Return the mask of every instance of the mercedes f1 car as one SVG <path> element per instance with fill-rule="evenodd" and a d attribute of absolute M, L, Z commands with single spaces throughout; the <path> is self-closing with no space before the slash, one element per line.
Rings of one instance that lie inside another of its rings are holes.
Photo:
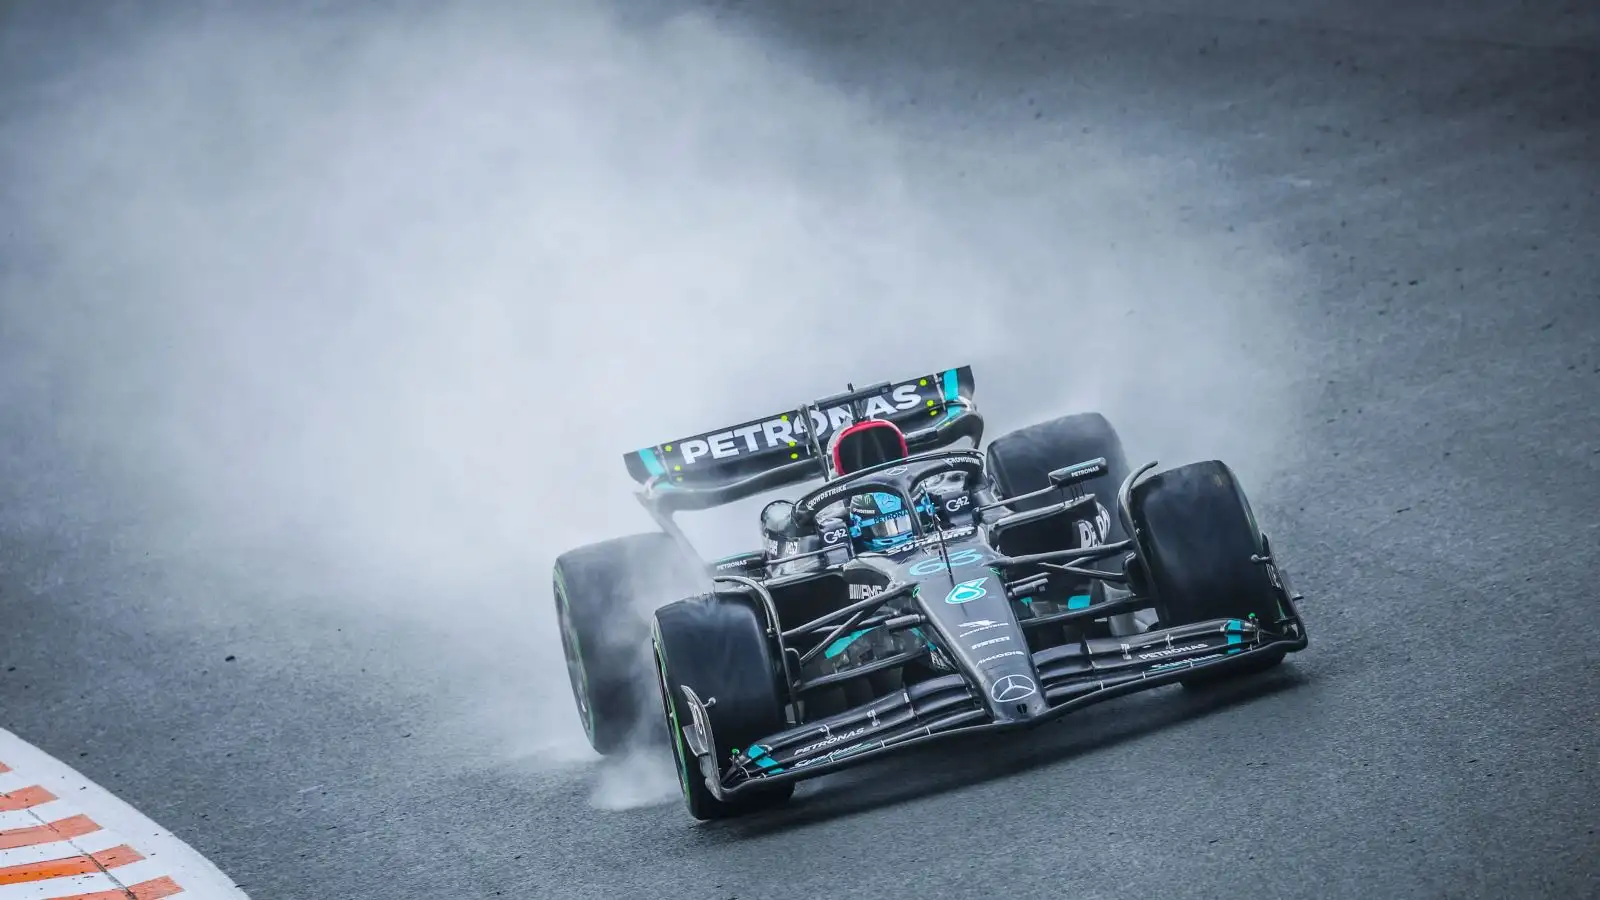
<path fill-rule="evenodd" d="M 969 366 L 825 397 L 784 413 L 630 452 L 624 460 L 660 530 L 569 550 L 555 563 L 554 592 L 573 692 L 588 738 L 601 754 L 617 751 L 632 734 L 665 724 L 689 812 L 700 820 L 744 814 L 788 799 L 798 782 L 924 742 L 961 734 L 1028 727 L 1098 701 L 1175 682 L 1193 686 L 1263 671 L 1308 645 L 1297 601 L 1231 469 L 1215 459 L 1158 472 L 1154 461 L 1130 473 L 1115 429 L 1098 413 L 1074 415 L 1020 429 L 979 448 L 984 434 Z M 762 511 L 760 549 L 703 562 L 673 517 L 808 483 L 821 482 L 797 498 L 773 500 Z"/>

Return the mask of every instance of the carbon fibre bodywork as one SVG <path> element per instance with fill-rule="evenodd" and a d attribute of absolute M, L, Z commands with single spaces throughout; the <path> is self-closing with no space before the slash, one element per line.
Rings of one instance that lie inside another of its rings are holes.
<path fill-rule="evenodd" d="M 736 603 L 757 612 L 749 640 L 765 642 L 783 725 L 763 734 L 716 735 L 713 728 L 717 674 L 705 671 L 696 685 L 669 678 L 658 632 L 654 639 L 664 705 L 682 778 L 698 776 L 718 803 L 762 796 L 764 788 L 815 777 L 915 744 L 980 731 L 1028 728 L 1089 704 L 1224 669 L 1241 670 L 1305 648 L 1309 642 L 1292 592 L 1259 531 L 1249 562 L 1264 568 L 1272 591 L 1247 617 L 1168 617 L 1150 582 L 1129 498 L 1155 462 L 1125 476 L 1112 499 L 1107 458 L 1088 459 L 1048 472 L 1047 486 L 1001 497 L 981 444 L 985 424 L 972 399 L 973 373 L 965 367 L 847 392 L 724 430 L 658 444 L 626 455 L 629 472 L 643 485 L 639 498 L 667 534 L 700 559 L 672 518 L 678 511 L 710 508 L 809 480 L 823 483 L 792 502 L 793 542 L 702 564 L 715 589 L 695 602 Z M 905 427 L 904 456 L 842 475 L 829 468 L 821 437 L 875 416 Z M 854 496 L 866 493 L 895 496 L 911 514 L 912 534 L 906 544 L 883 552 L 862 552 L 838 514 Z M 716 647 L 690 635 L 688 649 Z M 766 662 L 736 677 L 758 678 Z M 723 680 L 724 692 L 749 682 Z M 967 439 L 975 449 L 948 449 Z"/>
<path fill-rule="evenodd" d="M 767 610 L 788 686 L 796 699 L 830 683 L 920 661 L 935 661 L 949 672 L 909 683 L 870 702 L 760 738 L 726 759 L 716 759 L 717 741 L 705 709 L 716 701 L 683 685 L 683 739 L 711 793 L 726 800 L 759 786 L 814 777 L 905 747 L 942 737 L 1032 726 L 1089 704 L 1187 678 L 1206 668 L 1304 649 L 1308 641 L 1291 591 L 1269 553 L 1257 558 L 1275 586 L 1280 614 L 1275 621 L 1221 619 L 1150 630 L 1135 635 L 1090 637 L 1087 628 L 1077 628 L 1078 640 L 1040 647 L 1035 635 L 1054 626 L 1087 624 L 1153 606 L 1154 600 L 1134 590 L 1106 590 L 1129 584 L 1134 540 L 1015 556 L 1003 552 L 1011 516 L 924 533 L 902 553 L 858 555 L 824 572 L 769 584 L 736 576 L 720 576 L 721 588 L 742 591 Z M 925 639 L 914 650 L 810 681 L 797 674 L 799 663 L 845 634 L 865 628 L 914 629 Z M 798 501 L 802 512 L 859 491 L 898 491 L 940 469 L 972 467 L 976 454 L 954 451 L 922 455 L 898 464 L 856 474 Z M 785 588 L 832 574 L 882 590 L 807 623 L 785 627 L 777 614 Z M 1052 474 L 1059 490 L 1070 494 L 1074 484 L 1104 468 L 1097 459 Z M 1067 517 L 1093 497 L 1078 492 L 1043 512 Z M 1130 485 L 1154 464 L 1130 476 L 1122 488 L 1120 510 L 1131 534 L 1126 498 Z M 1065 595 L 1065 610 L 1041 615 L 1035 608 Z M 1121 556 L 1118 572 L 1084 566 Z"/>

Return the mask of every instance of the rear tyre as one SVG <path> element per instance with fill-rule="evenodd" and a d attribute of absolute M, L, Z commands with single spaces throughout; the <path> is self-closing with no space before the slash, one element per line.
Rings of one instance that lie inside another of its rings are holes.
<path fill-rule="evenodd" d="M 1100 413 L 1082 413 L 1062 417 L 1013 431 L 989 443 L 986 461 L 1004 500 L 1049 487 L 1048 472 L 1077 463 L 1104 457 L 1107 463 L 1107 473 L 1080 483 L 1084 491 L 1094 495 L 1099 507 L 1093 516 L 1101 543 L 1114 543 L 1125 539 L 1124 528 L 1116 511 L 1118 491 L 1129 470 L 1122 443 L 1114 427 Z M 1048 626 L 1031 631 L 1030 645 L 1034 650 L 1076 641 L 1084 628 L 1092 634 L 1132 634 L 1141 629 L 1133 613 L 1112 617 L 1108 625 L 1089 623 L 1078 627 Z M 1084 520 L 1079 520 L 1078 531 L 1047 542 L 1049 546 L 1027 547 L 1023 552 L 1040 552 L 1081 544 L 1086 535 L 1082 533 Z M 1062 500 L 1061 494 L 1047 494 L 1035 499 L 1006 504 L 1019 513 Z M 1098 564 L 1102 568 L 1116 565 L 1110 560 Z M 1107 593 L 1119 591 L 1117 587 L 1106 586 Z"/>
<path fill-rule="evenodd" d="M 1104 457 L 1108 463 L 1107 473 L 1082 483 L 1085 492 L 1092 493 L 1106 510 L 1115 510 L 1117 492 L 1128 471 L 1128 464 L 1119 435 L 1105 417 L 1098 413 L 1082 413 L 1063 417 L 1016 430 L 991 441 L 987 450 L 987 465 L 1004 497 L 1014 497 L 1049 487 L 1048 473 L 1065 466 Z M 1020 512 L 1058 502 L 1060 497 L 1046 496 L 1008 505 Z M 1121 540 L 1121 523 L 1112 515 L 1107 541 Z"/>
<path fill-rule="evenodd" d="M 602 755 L 614 754 L 630 739 L 650 703 L 649 611 L 655 606 L 696 589 L 691 566 L 676 543 L 666 534 L 650 533 L 622 537 L 574 549 L 559 556 L 553 568 L 553 591 L 565 658 L 578 713 L 591 746 Z"/>
<path fill-rule="evenodd" d="M 716 700 L 705 710 L 716 745 L 713 758 L 723 765 L 736 752 L 747 749 L 750 743 L 785 729 L 781 668 L 767 636 L 764 618 L 743 595 L 713 594 L 677 601 L 659 609 L 655 614 L 653 640 L 659 689 L 683 796 L 690 814 L 700 820 L 728 818 L 751 813 L 787 802 L 795 790 L 792 781 L 724 802 L 712 795 L 683 736 L 682 727 L 691 721 L 682 686 L 687 684 L 702 701 Z"/>
<path fill-rule="evenodd" d="M 1284 615 L 1276 589 L 1263 566 L 1252 561 L 1252 556 L 1264 554 L 1264 541 L 1246 497 L 1233 472 L 1223 463 L 1212 459 L 1159 473 L 1137 484 L 1130 495 L 1130 506 L 1140 552 L 1162 626 L 1169 627 L 1217 619 L 1251 619 L 1270 626 Z M 1286 650 L 1245 660 L 1235 665 L 1219 665 L 1181 682 L 1195 688 L 1270 669 L 1282 662 Z"/>

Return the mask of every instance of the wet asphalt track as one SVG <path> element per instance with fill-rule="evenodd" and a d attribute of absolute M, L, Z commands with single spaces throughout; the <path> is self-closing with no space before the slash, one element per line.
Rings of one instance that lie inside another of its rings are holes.
<path fill-rule="evenodd" d="M 61 756 L 192 843 L 261 900 L 470 897 L 1281 897 L 1590 897 L 1600 895 L 1600 669 L 1594 591 L 1600 556 L 1600 17 L 1551 3 L 1445 18 L 1393 3 L 828 3 L 755 0 L 722 15 L 800 53 L 822 77 L 864 91 L 908 128 L 1035 129 L 1064 114 L 1151 136 L 1150 153 L 1187 155 L 1228 180 L 1234 206 L 1208 212 L 1219 221 L 1267 228 L 1313 277 L 1311 292 L 1286 298 L 1307 336 L 1281 373 L 1311 387 L 1315 402 L 1293 426 L 1300 468 L 1251 489 L 1307 600 L 1313 648 L 1260 684 L 1201 700 L 1171 689 L 1102 706 L 1019 743 L 973 742 L 841 777 L 803 794 L 784 816 L 695 829 L 677 805 L 606 814 L 585 805 L 586 783 L 475 757 L 470 730 L 408 752 L 407 738 L 433 725 L 424 698 L 470 704 L 470 689 L 429 669 L 426 635 L 297 626 L 298 637 L 221 623 L 153 624 L 146 612 L 167 603 L 158 566 L 116 561 L 92 536 L 1 549 L 0 723 Z M 79 570 L 44 602 L 28 588 L 65 553 Z M 6 487 L 11 505 L 53 488 L 48 480 Z M 982 385 L 986 397 L 1005 393 L 1003 374 Z"/>

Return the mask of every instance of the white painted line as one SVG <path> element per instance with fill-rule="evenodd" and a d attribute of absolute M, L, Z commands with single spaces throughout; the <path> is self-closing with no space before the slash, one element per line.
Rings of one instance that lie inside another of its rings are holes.
<path fill-rule="evenodd" d="M 57 799 L 23 809 L 0 811 L 0 832 L 35 828 L 84 814 L 100 829 L 65 840 L 46 842 L 0 851 L 0 868 L 80 857 L 125 845 L 143 857 L 93 874 L 67 875 L 0 885 L 0 900 L 53 900 L 102 891 L 127 890 L 130 886 L 167 877 L 183 889 L 174 900 L 250 900 L 234 882 L 191 847 L 126 803 L 63 763 L 44 753 L 5 729 L 0 729 L 0 763 L 12 771 L 0 773 L 0 795 L 40 786 Z M 62 846 L 70 848 L 70 853 L 60 854 Z"/>
<path fill-rule="evenodd" d="M 99 892 L 118 890 L 124 887 L 104 873 L 70 878 L 51 879 L 47 881 L 5 885 L 0 885 L 0 900 L 55 900 Z M 189 900 L 183 893 L 173 897 Z"/>
<path fill-rule="evenodd" d="M 56 800 L 25 810 L 0 812 L 0 831 L 4 831 L 37 826 L 42 822 L 52 822 L 61 820 L 82 812 L 65 801 Z"/>
<path fill-rule="evenodd" d="M 90 834 L 71 839 L 0 850 L 0 868 L 57 860 L 108 850 L 129 843 L 121 834 L 110 830 L 102 829 Z"/>

